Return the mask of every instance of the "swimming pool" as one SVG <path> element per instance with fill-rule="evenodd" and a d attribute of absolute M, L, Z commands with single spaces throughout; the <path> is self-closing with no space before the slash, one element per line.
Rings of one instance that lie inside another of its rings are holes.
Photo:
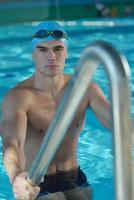
<path fill-rule="evenodd" d="M 78 159 L 81 166 L 87 175 L 88 179 L 92 186 L 94 191 L 94 200 L 104 200 L 115 200 L 114 191 L 114 177 L 112 141 L 112 136 L 108 130 L 101 126 L 101 125 L 96 119 L 93 113 L 88 109 L 86 117 L 86 124 L 79 140 L 78 151 Z M 85 46 L 95 40 L 103 39 L 111 43 L 119 51 L 126 56 L 129 63 L 132 75 L 131 78 L 130 86 L 132 90 L 132 104 L 134 105 L 134 76 L 134 48 L 133 44 L 134 38 L 134 19 L 121 19 L 109 20 L 96 20 L 90 21 L 86 20 L 74 21 L 67 21 L 63 23 L 70 37 L 69 44 L 69 50 L 65 73 L 73 73 L 78 60 Z M 0 61 L 1 65 L 0 76 L 0 104 L 6 92 L 17 83 L 31 75 L 34 71 L 31 55 L 30 36 L 32 32 L 32 28 L 36 23 L 26 23 L 24 24 L 20 24 L 4 26 L 0 26 L 0 40 L 1 48 Z M 12 200 L 13 198 L 12 192 L 7 175 L 2 164 L 2 142 L 0 139 L 0 200 Z M 94 78 L 103 89 L 107 97 L 109 98 L 109 83 L 105 72 L 101 66 L 96 72 Z M 132 115 L 134 112 L 134 107 L 132 105 Z"/>

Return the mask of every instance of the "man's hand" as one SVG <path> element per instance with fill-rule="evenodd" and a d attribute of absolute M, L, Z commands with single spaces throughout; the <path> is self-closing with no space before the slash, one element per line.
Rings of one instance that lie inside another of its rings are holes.
<path fill-rule="evenodd" d="M 34 186 L 31 184 L 30 183 L 27 179 L 26 173 L 21 173 L 20 175 L 16 177 L 13 183 L 13 188 L 14 196 L 16 200 L 35 200 L 39 193 L 40 189 L 38 186 Z"/>

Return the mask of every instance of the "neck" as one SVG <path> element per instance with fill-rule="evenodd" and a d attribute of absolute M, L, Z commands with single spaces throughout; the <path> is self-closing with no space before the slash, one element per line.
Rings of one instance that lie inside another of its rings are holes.
<path fill-rule="evenodd" d="M 56 75 L 51 77 L 52 76 L 44 76 L 46 75 L 36 73 L 34 77 L 34 87 L 38 90 L 47 92 L 51 92 L 54 91 L 56 93 L 60 92 L 61 89 L 63 85 L 64 79 L 63 80 L 63 75 L 61 74 Z"/>

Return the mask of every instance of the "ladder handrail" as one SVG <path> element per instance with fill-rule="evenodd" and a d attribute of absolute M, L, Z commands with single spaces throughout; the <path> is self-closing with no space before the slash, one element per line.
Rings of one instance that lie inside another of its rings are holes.
<path fill-rule="evenodd" d="M 92 77 L 97 67 L 97 65 L 100 61 L 104 66 L 108 74 L 111 85 L 112 111 L 113 120 L 114 144 L 115 159 L 116 185 L 116 200 L 134 200 L 133 192 L 132 159 L 132 154 L 131 150 L 132 146 L 131 132 L 130 101 L 129 80 L 130 72 L 128 64 L 126 60 L 121 56 L 118 53 L 111 45 L 106 42 L 102 41 L 98 41 L 88 46 L 84 51 L 80 59 L 78 67 L 75 74 L 73 75 L 71 80 L 70 80 L 59 105 L 56 112 L 52 122 L 44 138 L 38 153 L 28 173 L 28 177 L 33 183 L 38 184 L 46 172 L 55 154 L 67 131 L 84 96 L 88 89 L 91 82 Z"/>

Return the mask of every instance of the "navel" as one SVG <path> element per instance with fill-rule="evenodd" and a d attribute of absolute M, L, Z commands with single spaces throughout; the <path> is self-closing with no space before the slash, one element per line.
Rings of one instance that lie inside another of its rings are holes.
<path fill-rule="evenodd" d="M 44 129 L 39 129 L 39 133 L 42 134 L 44 131 Z"/>
<path fill-rule="evenodd" d="M 80 124 L 78 122 L 76 125 L 76 128 L 79 127 Z"/>

